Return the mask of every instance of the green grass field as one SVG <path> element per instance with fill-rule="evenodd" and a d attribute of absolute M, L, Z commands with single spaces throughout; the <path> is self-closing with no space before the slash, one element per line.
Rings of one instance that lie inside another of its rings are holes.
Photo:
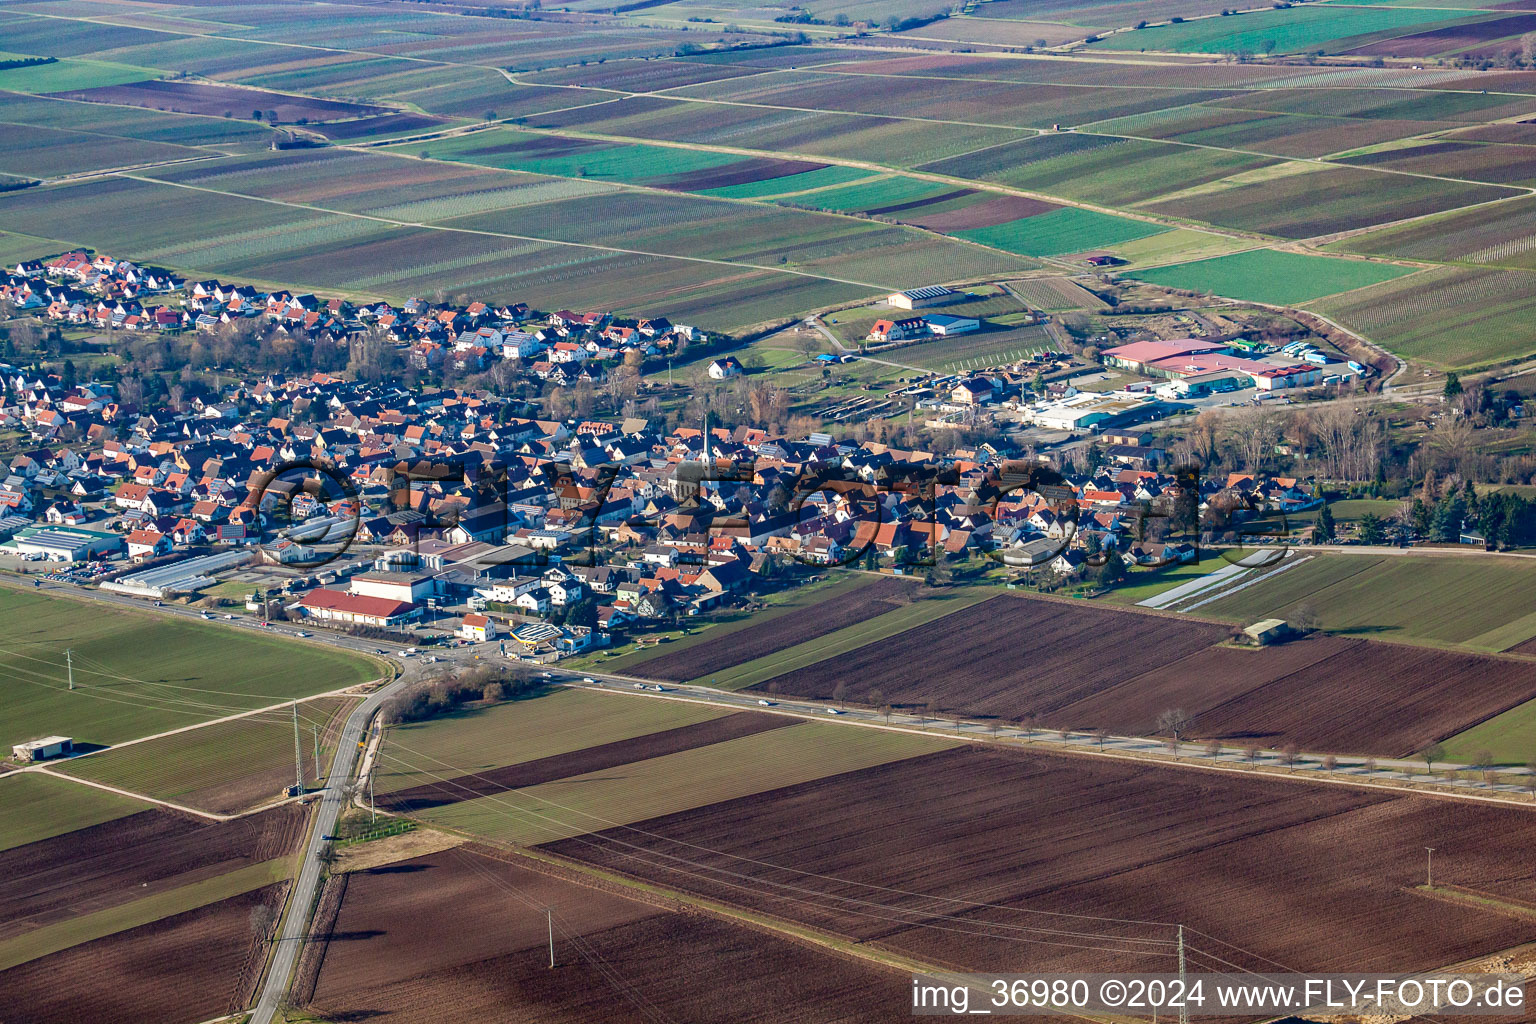
<path fill-rule="evenodd" d="M 1158 568 L 1142 568 L 1132 570 L 1126 582 L 1098 599 L 1113 604 L 1132 605 L 1229 565 L 1225 559 L 1208 557 L 1197 563 L 1188 563 Z"/>
<path fill-rule="evenodd" d="M 149 809 L 151 805 L 76 783 L 33 772 L 13 772 L 0 776 L 0 851 L 47 839 Z"/>
<path fill-rule="evenodd" d="M 946 615 L 960 611 L 994 595 L 995 589 L 989 586 L 939 590 L 925 593 L 915 602 L 829 634 L 717 672 L 707 679 L 695 679 L 693 683 L 710 685 L 729 690 L 741 689 L 892 636 Z"/>
<path fill-rule="evenodd" d="M 1167 51 L 1193 53 L 1287 53 L 1305 50 L 1333 50 L 1332 43 L 1359 36 L 1378 35 L 1386 38 L 1413 32 L 1437 22 L 1467 17 L 1467 11 L 1376 8 L 1342 8 L 1308 7 L 1263 11 L 1222 18 L 1206 18 L 1114 34 L 1090 46 L 1095 49 Z"/>
<path fill-rule="evenodd" d="M 1127 276 L 1160 286 L 1206 292 L 1236 299 L 1286 305 L 1382 283 L 1412 273 L 1412 268 L 1353 260 L 1344 260 L 1264 249 L 1259 249 L 1205 260 L 1133 272 Z"/>
<path fill-rule="evenodd" d="M 511 844 L 535 845 L 916 756 L 948 748 L 953 743 L 926 737 L 814 722 L 802 723 L 632 763 L 619 770 L 605 770 L 502 794 L 434 808 L 421 816 L 431 822 Z M 610 695 L 604 698 L 616 702 L 649 703 L 645 698 Z"/>
<path fill-rule="evenodd" d="M 1049 256 L 1115 246 L 1119 243 L 1156 235 L 1171 230 L 1166 226 L 1073 207 L 1064 208 L 994 226 L 955 231 L 958 236 L 1021 255 Z"/>
<path fill-rule="evenodd" d="M 874 172 L 863 169 L 832 165 L 806 172 L 716 188 L 696 190 L 695 194 L 720 198 L 751 199 L 783 195 L 848 183 L 871 177 Z M 803 202 L 807 205 L 816 205 L 810 196 L 792 198 L 791 202 Z"/>
<path fill-rule="evenodd" d="M 1443 742 L 1447 761 L 1470 763 L 1485 752 L 1491 753 L 1496 764 L 1519 766 L 1536 762 L 1536 700 L 1515 707 Z"/>
<path fill-rule="evenodd" d="M 1324 630 L 1339 634 L 1440 646 L 1459 646 L 1489 652 L 1502 651 L 1536 635 L 1536 569 L 1521 559 L 1475 556 L 1372 556 L 1328 552 L 1238 593 L 1203 606 L 1198 614 L 1249 622 L 1269 616 L 1282 616 L 1305 600 L 1315 607 Z"/>
<path fill-rule="evenodd" d="M 100 87 L 137 82 L 160 77 L 162 72 L 152 69 L 108 62 L 64 59 L 52 64 L 31 66 L 0 71 L 0 90 L 39 94 Z"/>
<path fill-rule="evenodd" d="M 864 211 L 913 201 L 951 191 L 947 186 L 920 179 L 898 176 L 888 176 L 876 180 L 823 189 L 811 194 L 790 197 L 786 202 L 798 205 L 813 206 L 819 209 L 838 212 Z"/>
<path fill-rule="evenodd" d="M 583 690 L 559 689 L 539 697 L 468 710 L 425 722 L 390 728 L 383 764 L 376 777 L 376 792 L 393 792 L 432 781 L 432 773 L 452 775 L 507 766 L 706 721 L 728 714 L 727 709 L 663 700 L 617 700 L 610 696 Z"/>
<path fill-rule="evenodd" d="M 7 622 L 7 636 L 0 643 L 0 702 L 7 710 L 0 728 L 0 743 L 11 744 L 52 734 L 69 735 L 79 743 L 108 745 L 300 697 L 347 687 L 379 676 L 381 669 L 362 657 L 229 628 L 127 610 L 113 606 L 0 588 L 0 620 Z M 73 650 L 76 689 L 68 690 L 64 649 Z"/>
<path fill-rule="evenodd" d="M 287 708 L 122 747 L 59 764 L 62 772 L 140 794 L 217 813 L 233 813 L 276 800 L 285 787 L 295 782 L 293 716 Z M 316 785 L 315 736 L 320 733 L 320 772 L 335 752 L 328 731 L 338 720 L 338 714 L 356 705 L 358 697 L 325 697 L 299 704 L 300 733 L 306 784 Z"/>
<path fill-rule="evenodd" d="M 743 159 L 738 155 L 638 144 L 588 143 L 573 147 L 573 151 L 552 153 L 536 145 L 549 137 L 502 128 L 461 136 L 405 145 L 399 151 L 407 153 L 545 175 L 631 182 L 720 166 Z"/>

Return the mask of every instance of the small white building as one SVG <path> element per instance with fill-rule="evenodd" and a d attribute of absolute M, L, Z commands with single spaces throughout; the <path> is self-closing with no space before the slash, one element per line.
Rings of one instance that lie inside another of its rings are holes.
<path fill-rule="evenodd" d="M 478 642 L 484 642 L 493 639 L 496 635 L 496 626 L 486 615 L 475 613 L 464 615 L 458 632 L 461 637 Z"/>
<path fill-rule="evenodd" d="M 13 745 L 13 757 L 17 760 L 27 762 L 38 762 L 72 753 L 72 739 L 64 736 L 52 736 Z"/>
<path fill-rule="evenodd" d="M 914 309 L 938 305 L 954 301 L 958 298 L 958 293 L 945 286 L 931 285 L 894 293 L 888 296 L 887 303 L 895 308 Z"/>

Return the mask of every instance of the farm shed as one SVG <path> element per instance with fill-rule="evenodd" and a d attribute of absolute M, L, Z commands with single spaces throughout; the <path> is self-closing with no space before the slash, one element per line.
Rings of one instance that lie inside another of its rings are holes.
<path fill-rule="evenodd" d="M 1285 620 L 1276 618 L 1270 618 L 1258 621 L 1244 628 L 1243 632 L 1250 638 L 1260 645 L 1267 645 L 1283 641 L 1291 631 Z"/>
<path fill-rule="evenodd" d="M 931 285 L 908 290 L 891 294 L 886 301 L 895 308 L 914 309 L 940 305 L 959 300 L 960 294 L 945 286 Z"/>
<path fill-rule="evenodd" d="M 66 755 L 72 752 L 72 738 L 61 736 L 50 736 L 13 745 L 13 755 L 18 761 L 36 762 Z"/>

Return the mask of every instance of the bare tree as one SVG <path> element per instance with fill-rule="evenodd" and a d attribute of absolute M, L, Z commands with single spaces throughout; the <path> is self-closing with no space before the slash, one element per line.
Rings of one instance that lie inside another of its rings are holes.
<path fill-rule="evenodd" d="M 935 703 L 930 699 L 922 704 L 925 719 L 932 719 L 935 707 Z"/>
<path fill-rule="evenodd" d="M 1275 448 L 1283 436 L 1274 414 L 1264 409 L 1258 409 L 1234 418 L 1233 427 L 1233 439 L 1245 466 L 1251 472 L 1257 473 L 1263 471 L 1272 460 Z"/>
<path fill-rule="evenodd" d="M 1019 723 L 1025 734 L 1026 740 L 1032 741 L 1033 735 L 1038 722 L 1038 715 L 1032 712 L 1020 716 Z"/>
<path fill-rule="evenodd" d="M 276 920 L 277 915 L 272 906 L 264 902 L 251 907 L 248 917 L 248 922 L 251 933 L 259 942 L 264 943 L 268 941 L 271 929 Z"/>
<path fill-rule="evenodd" d="M 838 702 L 840 706 L 846 706 L 848 695 L 848 689 L 847 684 L 843 682 L 839 682 L 834 688 L 832 694 L 833 700 Z"/>
<path fill-rule="evenodd" d="M 1179 740 L 1191 722 L 1191 716 L 1181 708 L 1173 708 L 1164 711 L 1157 716 L 1156 723 L 1157 732 L 1171 734 L 1174 740 Z"/>
<path fill-rule="evenodd" d="M 1473 767 L 1480 772 L 1485 786 L 1491 787 L 1496 776 L 1495 769 L 1496 762 L 1493 753 L 1489 750 L 1484 749 L 1479 751 L 1473 758 Z"/>
<path fill-rule="evenodd" d="M 1377 769 L 1377 761 L 1373 758 L 1367 758 L 1362 763 L 1363 773 L 1367 776 L 1373 775 Z"/>
<path fill-rule="evenodd" d="M 882 690 L 878 688 L 871 688 L 866 695 L 865 702 L 873 707 L 882 708 L 887 706 L 886 698 Z"/>
<path fill-rule="evenodd" d="M 884 703 L 882 706 L 882 711 L 884 715 L 886 724 L 889 724 L 893 710 L 893 706 L 889 703 Z"/>
<path fill-rule="evenodd" d="M 1222 752 L 1222 745 L 1219 739 L 1210 739 L 1205 745 L 1205 755 L 1209 758 L 1218 760 Z"/>
<path fill-rule="evenodd" d="M 1294 631 L 1301 634 L 1307 634 L 1315 631 L 1320 628 L 1320 618 L 1315 606 L 1309 601 L 1305 601 L 1291 609 L 1287 617 L 1287 624 Z"/>
<path fill-rule="evenodd" d="M 1445 756 L 1445 748 L 1438 742 L 1432 742 L 1420 750 L 1418 756 L 1426 762 L 1427 773 L 1433 776 L 1433 764 L 1437 761 L 1442 761 Z"/>
<path fill-rule="evenodd" d="M 1300 750 L 1299 746 L 1293 742 L 1288 742 L 1283 747 L 1281 751 L 1282 760 L 1286 765 L 1289 770 L 1293 770 L 1299 756 Z"/>
<path fill-rule="evenodd" d="M 1107 730 L 1101 727 L 1092 730 L 1092 736 L 1098 747 L 1101 751 L 1108 736 Z"/>
<path fill-rule="evenodd" d="M 1322 766 L 1324 770 L 1331 774 L 1336 771 L 1338 764 L 1337 758 L 1333 755 L 1326 755 L 1322 761 Z"/>
<path fill-rule="evenodd" d="M 1166 739 L 1165 744 L 1170 753 L 1176 760 L 1179 757 L 1181 742 L 1179 738 L 1176 734 Z"/>
<path fill-rule="evenodd" d="M 1255 744 L 1248 744 L 1244 750 L 1244 755 L 1251 768 L 1256 768 L 1261 752 L 1259 746 Z"/>

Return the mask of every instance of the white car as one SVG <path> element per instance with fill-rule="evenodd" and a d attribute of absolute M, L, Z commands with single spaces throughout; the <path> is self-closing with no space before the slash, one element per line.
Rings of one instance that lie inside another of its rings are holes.
<path fill-rule="evenodd" d="M 760 699 L 756 702 L 762 706 L 774 706 L 775 702 L 768 700 L 764 699 Z"/>
<path fill-rule="evenodd" d="M 589 684 L 593 684 L 596 682 L 594 678 L 590 677 L 583 677 L 582 682 Z"/>
<path fill-rule="evenodd" d="M 827 714 L 834 715 L 840 715 L 844 713 L 840 710 L 832 707 L 828 707 L 825 709 Z"/>
<path fill-rule="evenodd" d="M 308 638 L 311 634 L 303 631 L 299 631 L 295 635 L 301 638 Z"/>
<path fill-rule="evenodd" d="M 636 690 L 645 690 L 646 686 L 641 683 L 632 684 Z"/>
<path fill-rule="evenodd" d="M 542 678 L 553 678 L 553 673 L 546 671 L 541 673 Z"/>
<path fill-rule="evenodd" d="M 653 688 L 655 692 L 666 692 L 666 687 L 659 685 L 655 685 Z"/>

